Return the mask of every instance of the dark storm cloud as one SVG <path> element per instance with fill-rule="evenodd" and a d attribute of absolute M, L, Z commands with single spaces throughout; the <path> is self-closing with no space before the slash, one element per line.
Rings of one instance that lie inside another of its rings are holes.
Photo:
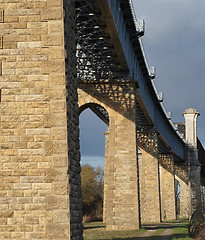
<path fill-rule="evenodd" d="M 205 90 L 205 79 L 204 75 L 205 63 L 204 59 L 205 57 L 205 0 L 133 0 L 137 18 L 144 19 L 146 28 L 145 35 L 142 39 L 148 61 L 150 66 L 155 66 L 157 74 L 155 81 L 158 90 L 164 92 L 165 97 L 164 102 L 165 107 L 168 111 L 172 111 L 173 121 L 184 121 L 183 116 L 181 115 L 184 110 L 191 107 L 197 109 L 201 114 L 198 120 L 198 135 L 203 144 L 205 144 L 205 106 L 204 102 Z"/>

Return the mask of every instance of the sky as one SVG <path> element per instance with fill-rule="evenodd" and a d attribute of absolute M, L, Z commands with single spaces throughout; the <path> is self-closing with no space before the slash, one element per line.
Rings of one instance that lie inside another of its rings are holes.
<path fill-rule="evenodd" d="M 156 67 L 156 74 L 155 83 L 159 92 L 164 92 L 164 105 L 167 111 L 172 113 L 172 118 L 173 122 L 184 122 L 182 114 L 186 108 L 195 108 L 200 114 L 198 121 L 198 136 L 205 147 L 205 101 L 204 97 L 205 93 L 205 75 L 204 77 L 205 64 L 205 0 L 133 0 L 137 19 L 145 19 L 145 34 L 142 38 L 143 43 L 148 62 L 150 67 Z"/>
<path fill-rule="evenodd" d="M 205 67 L 205 0 L 133 0 L 136 16 L 139 19 L 144 19 L 145 23 L 145 35 L 141 38 L 143 43 L 147 59 L 150 67 L 156 67 L 156 73 L 155 84 L 159 92 L 164 92 L 164 105 L 167 112 L 172 112 L 172 122 L 184 122 L 184 118 L 182 115 L 185 109 L 194 108 L 201 114 L 198 118 L 198 136 L 204 147 L 205 145 Z M 80 135 L 82 163 L 89 163 L 94 166 L 99 165 L 103 167 L 104 161 L 104 137 L 103 133 L 107 130 L 105 124 L 100 120 L 90 111 L 86 110 L 80 115 Z"/>

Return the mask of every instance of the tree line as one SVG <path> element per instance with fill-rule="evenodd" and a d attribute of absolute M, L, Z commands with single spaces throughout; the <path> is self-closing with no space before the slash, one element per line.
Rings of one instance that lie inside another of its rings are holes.
<path fill-rule="evenodd" d="M 100 220 L 102 219 L 103 211 L 103 205 L 104 185 L 104 173 L 102 168 L 101 167 L 97 167 L 95 168 L 87 164 L 81 166 L 81 179 L 82 199 L 82 206 L 83 216 L 89 216 L 93 219 L 96 220 Z"/>

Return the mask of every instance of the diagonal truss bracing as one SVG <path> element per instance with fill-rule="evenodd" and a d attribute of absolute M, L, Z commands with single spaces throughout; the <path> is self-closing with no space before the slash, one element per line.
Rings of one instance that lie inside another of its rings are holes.
<path fill-rule="evenodd" d="M 94 1 L 84 0 L 75 0 L 76 10 L 76 20 L 77 28 L 76 26 L 77 53 L 77 73 L 78 81 L 84 81 L 88 82 L 104 80 L 106 79 L 113 80 L 120 79 L 124 78 L 126 73 L 122 71 L 122 68 L 116 60 L 116 55 L 113 50 L 113 46 L 109 43 L 110 35 L 103 30 L 106 28 L 106 23 L 101 21 L 99 17 L 101 15 L 101 11 L 94 6 Z"/>

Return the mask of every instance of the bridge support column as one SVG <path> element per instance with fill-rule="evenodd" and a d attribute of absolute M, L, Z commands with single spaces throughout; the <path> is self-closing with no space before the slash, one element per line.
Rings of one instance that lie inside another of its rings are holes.
<path fill-rule="evenodd" d="M 200 179 L 201 171 L 201 167 L 198 162 L 198 153 L 194 147 L 190 147 L 188 151 L 188 161 L 190 166 L 189 167 L 189 178 L 190 196 L 190 214 L 189 216 L 191 217 L 193 213 L 197 210 L 197 208 L 202 206 L 201 195 L 201 177 Z"/>
<path fill-rule="evenodd" d="M 153 132 L 138 132 L 138 146 L 142 153 L 139 159 L 139 170 L 140 192 L 140 201 L 141 223 L 145 223 L 160 222 L 161 211 L 160 208 L 160 196 L 159 177 L 159 173 L 158 150 L 158 138 L 157 133 Z"/>
<path fill-rule="evenodd" d="M 176 162 L 175 165 L 175 179 L 179 182 L 180 188 L 179 190 L 180 192 L 179 209 L 178 218 L 188 218 L 189 214 L 189 194 L 188 177 L 188 166 L 186 163 L 182 164 Z"/>
<path fill-rule="evenodd" d="M 106 226 L 107 230 L 128 229 L 139 229 L 138 198 L 138 187 L 137 164 L 136 137 L 135 113 L 130 111 L 129 113 L 125 113 L 126 116 L 117 112 L 113 111 L 110 115 L 109 130 L 109 154 L 107 168 L 108 169 L 107 176 L 107 193 L 106 210 L 107 214 L 106 219 Z"/>
<path fill-rule="evenodd" d="M 5 60 L 1 60 L 1 92 L 0 115 L 0 173 L 1 177 L 0 198 L 0 239 L 53 239 L 57 240 L 82 239 L 82 226 L 80 179 L 80 166 L 77 91 L 75 44 L 75 11 L 74 2 L 58 0 L 54 1 L 47 0 L 43 1 L 17 1 L 1 1 L 1 56 Z M 16 33 L 9 40 L 9 32 Z M 65 61 L 65 46 L 68 57 Z M 22 17 L 25 21 L 15 22 Z"/>
<path fill-rule="evenodd" d="M 160 180 L 161 200 L 161 219 L 164 220 L 171 220 L 176 219 L 176 208 L 175 195 L 176 197 L 175 188 L 175 183 L 174 164 L 174 158 L 173 154 L 159 154 L 160 170 Z"/>
<path fill-rule="evenodd" d="M 201 191 L 201 184 L 200 186 L 201 181 L 200 177 L 201 167 L 199 166 L 191 166 L 190 169 L 190 194 L 191 192 L 190 201 L 191 202 L 190 217 L 197 209 L 197 208 L 202 206 Z"/>

